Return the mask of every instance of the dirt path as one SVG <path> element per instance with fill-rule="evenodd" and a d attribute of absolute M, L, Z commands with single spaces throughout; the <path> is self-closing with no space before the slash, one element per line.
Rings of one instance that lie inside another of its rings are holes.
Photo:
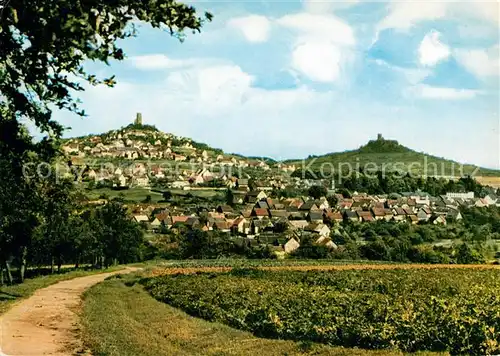
<path fill-rule="evenodd" d="M 17 304 L 0 317 L 0 356 L 11 356 L 72 355 L 77 350 L 82 350 L 82 346 L 77 336 L 79 329 L 77 312 L 81 301 L 81 295 L 87 289 L 112 275 L 133 272 L 138 268 L 127 267 L 126 269 L 114 272 L 99 274 L 67 280 L 36 291 L 33 296 Z"/>

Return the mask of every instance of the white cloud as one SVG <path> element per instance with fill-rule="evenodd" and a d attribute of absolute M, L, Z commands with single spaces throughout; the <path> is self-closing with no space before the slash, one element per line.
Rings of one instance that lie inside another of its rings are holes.
<path fill-rule="evenodd" d="M 148 54 L 150 55 L 135 56 L 127 59 L 131 64 L 138 69 L 143 70 L 154 70 L 175 69 L 191 67 L 201 65 L 213 65 L 217 63 L 221 63 L 226 62 L 220 59 L 208 58 L 204 58 L 172 59 L 166 55 L 160 54 Z"/>
<path fill-rule="evenodd" d="M 405 31 L 409 29 L 420 22 L 437 20 L 444 18 L 456 19 L 462 22 L 468 19 L 483 21 L 499 27 L 499 4 L 497 1 L 487 2 L 478 2 L 474 0 L 464 0 L 462 1 L 397 1 L 391 2 L 388 6 L 388 15 L 382 19 L 377 26 L 377 36 L 380 31 L 391 28 Z"/>
<path fill-rule="evenodd" d="M 287 15 L 282 17 L 277 20 L 277 24 L 295 31 L 302 35 L 313 37 L 316 39 L 323 39 L 341 45 L 353 46 L 356 42 L 354 32 L 350 26 L 337 17 L 332 15 L 322 15 L 306 13 L 297 13 L 299 14 Z"/>
<path fill-rule="evenodd" d="M 165 55 L 161 54 L 152 54 L 150 55 L 136 56 L 129 59 L 134 66 L 139 69 L 146 70 L 154 70 L 163 69 L 178 68 L 184 66 L 186 63 L 186 61 L 178 60 L 174 60 L 169 58 Z"/>
<path fill-rule="evenodd" d="M 407 2 L 399 1 L 390 3 L 388 15 L 377 25 L 377 32 L 387 29 L 394 28 L 394 29 L 407 30 L 414 26 L 417 23 L 426 20 L 436 20 L 445 17 L 448 4 L 445 2 L 420 2 L 409 1 Z"/>
<path fill-rule="evenodd" d="M 342 56 L 339 48 L 329 42 L 309 40 L 297 45 L 292 54 L 292 68 L 304 74 L 314 81 L 323 82 L 332 82 L 339 78 L 340 73 Z"/>
<path fill-rule="evenodd" d="M 418 50 L 419 56 L 419 60 L 422 65 L 429 66 L 434 66 L 439 62 L 449 57 L 451 53 L 449 47 L 441 42 L 440 43 L 440 38 L 441 34 L 434 30 L 426 34 L 421 43 Z"/>
<path fill-rule="evenodd" d="M 209 115 L 218 114 L 230 107 L 241 104 L 244 99 L 245 94 L 249 91 L 254 78 L 250 75 L 242 71 L 241 67 L 234 65 L 222 65 L 202 68 L 196 68 L 178 71 L 168 75 L 165 82 L 165 86 L 169 94 L 186 103 L 192 103 L 196 102 L 202 106 L 204 113 Z"/>
<path fill-rule="evenodd" d="M 461 89 L 442 87 L 435 87 L 427 85 L 417 85 L 409 89 L 409 93 L 413 96 L 418 97 L 425 99 L 432 99 L 455 100 L 472 99 L 481 93 L 475 90 L 465 89 Z"/>
<path fill-rule="evenodd" d="M 461 0 L 456 2 L 452 1 L 448 2 L 447 11 L 450 17 L 462 20 L 479 20 L 481 23 L 486 24 L 494 25 L 498 27 L 500 24 L 500 4 L 498 0 L 494 1 Z"/>
<path fill-rule="evenodd" d="M 480 49 L 464 50 L 458 50 L 454 53 L 457 59 L 467 70 L 476 75 L 481 77 L 494 76 L 500 76 L 500 58 L 499 54 L 500 46 L 495 46 L 487 50 Z"/>
<path fill-rule="evenodd" d="M 289 29 L 295 32 L 297 37 L 292 49 L 291 62 L 291 68 L 306 76 L 313 81 L 324 82 L 333 82 L 339 80 L 344 65 L 350 58 L 350 48 L 355 45 L 356 41 L 353 29 L 349 25 L 333 15 L 321 15 L 306 13 L 298 13 L 300 14 L 287 15 L 277 20 L 277 24 Z"/>
<path fill-rule="evenodd" d="M 330 13 L 338 9 L 347 8 L 360 3 L 360 0 L 350 0 L 336 1 L 314 0 L 302 0 L 303 6 L 306 11 L 312 13 L 321 14 Z"/>
<path fill-rule="evenodd" d="M 260 42 L 264 42 L 268 40 L 271 27 L 271 23 L 267 17 L 258 15 L 250 15 L 243 17 L 235 18 L 228 21 L 228 25 L 229 27 L 237 29 L 242 32 L 246 39 L 250 42 L 258 43 Z"/>
<path fill-rule="evenodd" d="M 375 63 L 381 66 L 384 66 L 390 69 L 402 74 L 407 79 L 408 83 L 414 85 L 419 83 L 431 74 L 431 70 L 424 68 L 406 68 L 393 65 L 383 60 L 379 59 L 374 59 Z"/>

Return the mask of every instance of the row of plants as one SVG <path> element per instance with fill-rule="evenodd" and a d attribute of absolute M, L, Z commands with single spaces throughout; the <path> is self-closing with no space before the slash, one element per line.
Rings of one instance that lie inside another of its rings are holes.
<path fill-rule="evenodd" d="M 269 267 L 279 267 L 302 266 L 309 269 L 312 266 L 323 266 L 327 267 L 332 266 L 342 266 L 359 265 L 365 268 L 369 265 L 392 265 L 396 266 L 398 264 L 386 261 L 350 260 L 313 259 L 258 259 L 236 258 L 219 258 L 215 259 L 197 259 L 171 260 L 160 263 L 160 266 L 164 266 L 168 268 L 193 268 L 216 267 L 246 268 Z"/>
<path fill-rule="evenodd" d="M 340 271 L 267 271 L 248 269 L 237 269 L 224 273 L 200 273 L 188 275 L 168 275 L 141 280 L 145 287 L 156 299 L 182 309 L 192 315 L 219 322 L 241 329 L 250 331 L 259 336 L 272 338 L 289 339 L 371 349 L 389 348 L 410 352 L 423 350 L 438 351 L 447 351 L 453 354 L 494 354 L 500 352 L 500 277 L 500 269 L 446 269 L 432 268 L 428 269 L 362 270 Z"/>

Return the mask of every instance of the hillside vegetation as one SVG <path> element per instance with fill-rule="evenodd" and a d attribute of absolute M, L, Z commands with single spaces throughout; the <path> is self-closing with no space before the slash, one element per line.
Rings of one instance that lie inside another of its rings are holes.
<path fill-rule="evenodd" d="M 313 171 L 317 171 L 323 166 L 324 171 L 330 172 L 332 167 L 336 172 L 351 167 L 357 171 L 357 167 L 375 170 L 383 170 L 386 172 L 397 170 L 402 170 L 413 174 L 431 176 L 455 176 L 459 177 L 464 175 L 487 176 L 500 176 L 500 171 L 480 167 L 468 164 L 463 165 L 457 162 L 447 159 L 430 155 L 425 153 L 415 151 L 400 144 L 397 141 L 380 138 L 379 139 L 370 141 L 366 144 L 355 150 L 335 153 L 331 153 L 319 156 L 309 156 L 304 162 L 297 160 L 291 160 L 286 163 L 296 164 L 299 169 L 304 165 Z"/>

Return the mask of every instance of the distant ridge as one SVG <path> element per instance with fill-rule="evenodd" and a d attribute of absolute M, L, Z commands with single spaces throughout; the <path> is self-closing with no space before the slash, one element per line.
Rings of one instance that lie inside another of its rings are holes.
<path fill-rule="evenodd" d="M 319 170 L 322 166 L 324 171 L 331 167 L 336 171 L 349 166 L 353 169 L 368 167 L 379 170 L 392 171 L 397 169 L 417 175 L 430 176 L 457 177 L 469 175 L 482 176 L 500 176 L 500 171 L 492 169 L 482 168 L 478 166 L 469 164 L 462 164 L 458 162 L 416 151 L 402 145 L 397 140 L 385 140 L 380 133 L 376 140 L 371 140 L 366 144 L 355 150 L 340 152 L 308 157 L 305 162 L 297 160 L 289 160 L 285 163 L 296 165 L 299 169 L 303 166 L 311 170 Z"/>
<path fill-rule="evenodd" d="M 457 177 L 468 175 L 491 177 L 500 177 L 500 170 L 484 168 L 469 164 L 463 164 L 447 159 L 416 151 L 402 145 L 398 141 L 386 139 L 380 133 L 376 138 L 354 150 L 330 153 L 322 155 L 310 156 L 303 160 L 296 159 L 286 160 L 281 162 L 290 165 L 295 165 L 299 170 L 305 166 L 312 170 L 317 170 L 328 165 L 327 170 L 332 168 L 336 171 L 350 165 L 353 169 L 362 168 L 369 164 L 371 169 L 390 171 L 396 168 L 418 175 L 428 176 Z M 138 114 L 135 120 L 127 126 L 104 133 L 65 139 L 65 143 L 74 143 L 82 145 L 90 145 L 93 136 L 108 140 L 128 131 L 142 131 L 147 135 L 142 140 L 152 143 L 159 138 L 162 147 L 172 145 L 172 149 L 176 151 L 174 147 L 178 147 L 178 153 L 186 154 L 186 147 L 196 149 L 201 151 L 206 150 L 211 156 L 224 155 L 224 159 L 229 158 L 236 158 L 251 161 L 261 161 L 271 165 L 277 164 L 279 162 L 270 157 L 245 156 L 237 153 L 225 153 L 220 149 L 214 148 L 207 144 L 198 142 L 190 138 L 182 137 L 169 133 L 164 133 L 154 126 L 143 123 L 142 116 Z"/>

